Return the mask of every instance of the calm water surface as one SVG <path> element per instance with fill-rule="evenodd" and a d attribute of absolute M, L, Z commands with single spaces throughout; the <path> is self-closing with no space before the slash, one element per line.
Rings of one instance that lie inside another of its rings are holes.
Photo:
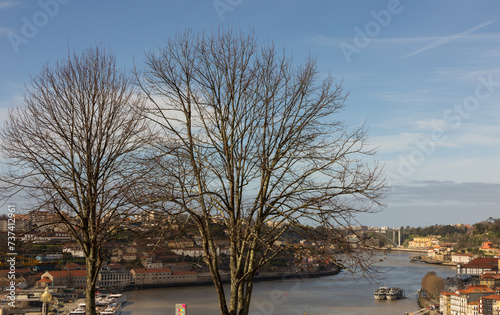
<path fill-rule="evenodd" d="M 311 279 L 294 279 L 278 281 L 260 282 L 255 284 L 250 315 L 291 314 L 301 315 L 340 314 L 372 314 L 376 315 L 397 314 L 414 311 L 418 309 L 415 296 L 396 301 L 374 301 L 373 292 L 380 286 L 393 286 L 402 287 L 408 295 L 417 291 L 420 287 L 421 280 L 427 272 L 434 271 L 442 278 L 455 275 L 455 268 L 409 262 L 409 256 L 416 254 L 408 253 L 391 253 L 386 255 L 384 260 L 376 265 L 383 271 L 381 280 L 376 283 L 367 279 L 353 276 L 344 272 L 334 276 Z M 175 303 L 187 303 L 187 315 L 197 315 L 220 314 L 214 287 L 210 286 L 167 288 L 132 291 L 126 292 L 128 301 L 123 308 L 123 315 L 138 314 L 165 315 L 174 314 Z"/>

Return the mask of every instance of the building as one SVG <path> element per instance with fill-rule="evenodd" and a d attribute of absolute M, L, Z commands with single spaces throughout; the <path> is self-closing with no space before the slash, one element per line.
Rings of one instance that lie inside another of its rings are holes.
<path fill-rule="evenodd" d="M 453 295 L 457 293 L 449 292 L 442 292 L 440 296 L 440 309 L 443 315 L 451 315 L 450 305 L 451 295 Z"/>
<path fill-rule="evenodd" d="M 178 248 L 172 249 L 172 253 L 173 252 L 178 255 L 182 256 L 197 257 L 201 257 L 204 255 L 204 251 L 203 248 L 199 247 L 192 247 L 190 248 Z"/>
<path fill-rule="evenodd" d="M 51 280 L 47 277 L 43 277 L 43 278 L 37 281 L 35 285 L 36 288 L 43 288 L 52 286 L 52 280 Z"/>
<path fill-rule="evenodd" d="M 19 288 L 26 288 L 28 285 L 27 280 L 26 278 L 31 274 L 31 270 L 26 268 L 21 269 L 21 268 L 12 271 L 8 269 L 6 270 L 0 270 L 0 287 L 2 288 L 10 286 L 13 279 L 15 279 L 16 286 Z M 14 276 L 15 278 L 12 277 Z"/>
<path fill-rule="evenodd" d="M 81 258 L 85 257 L 84 253 L 80 245 L 72 243 L 69 243 L 62 246 L 62 252 L 71 254 L 73 257 L 77 257 Z"/>
<path fill-rule="evenodd" d="M 132 280 L 131 283 L 137 285 L 161 285 L 178 283 L 187 282 L 195 282 L 198 278 L 197 272 L 193 271 L 172 271 L 167 268 L 137 268 L 130 271 Z"/>
<path fill-rule="evenodd" d="M 479 315 L 479 301 L 472 301 L 474 302 L 469 302 L 467 305 L 467 315 Z"/>
<path fill-rule="evenodd" d="M 190 239 L 184 238 L 183 239 L 175 240 L 168 240 L 167 243 L 168 247 L 174 248 L 178 248 L 193 247 L 194 245 L 194 241 Z"/>
<path fill-rule="evenodd" d="M 470 254 L 452 254 L 451 257 L 451 261 L 452 263 L 461 264 L 466 264 L 473 260 L 475 257 L 474 255 Z"/>
<path fill-rule="evenodd" d="M 147 257 L 142 260 L 142 265 L 146 268 L 163 268 L 163 262 L 157 261 L 152 261 L 154 260 L 150 257 Z"/>
<path fill-rule="evenodd" d="M 83 270 L 87 267 L 74 263 L 66 263 L 64 267 L 61 268 L 64 270 Z"/>
<path fill-rule="evenodd" d="M 99 271 L 98 278 L 98 285 L 101 287 L 123 287 L 128 285 L 131 283 L 132 275 L 129 271 L 125 270 L 120 264 L 111 264 L 104 267 Z"/>
<path fill-rule="evenodd" d="M 457 264 L 457 274 L 465 274 L 473 276 L 479 276 L 484 273 L 496 273 L 498 270 L 498 258 L 477 258 L 465 264 Z"/>
<path fill-rule="evenodd" d="M 472 285 L 463 290 L 457 290 L 454 294 L 450 295 L 450 314 L 458 314 L 463 315 L 467 314 L 468 308 L 469 303 L 477 301 L 482 297 L 494 294 L 495 291 L 485 286 L 477 285 Z"/>
<path fill-rule="evenodd" d="M 171 274 L 172 276 L 170 280 L 171 281 L 175 283 L 190 282 L 196 281 L 197 279 L 197 272 L 195 271 L 172 271 Z"/>
<path fill-rule="evenodd" d="M 486 296 L 480 299 L 480 314 L 485 315 L 495 315 L 500 313 L 500 295 L 497 294 L 493 295 Z"/>
<path fill-rule="evenodd" d="M 15 229 L 21 231 L 28 231 L 30 228 L 29 220 L 19 219 L 19 216 L 22 216 L 17 214 L 16 213 L 15 220 Z M 12 229 L 14 225 L 12 222 L 9 224 L 8 218 L 4 218 L 6 219 L 0 219 L 0 232 L 5 232 L 6 234 L 9 230 L 9 226 Z"/>
<path fill-rule="evenodd" d="M 169 268 L 172 272 L 177 271 L 191 271 L 192 269 L 192 264 L 188 262 L 167 262 L 169 263 L 164 263 L 164 267 Z"/>
<path fill-rule="evenodd" d="M 171 277 L 171 273 L 170 269 L 166 268 L 135 268 L 130 271 L 131 275 L 131 283 L 134 284 L 139 285 L 164 284 L 168 282 Z"/>
<path fill-rule="evenodd" d="M 500 274 L 496 274 L 486 273 L 487 274 L 482 274 L 480 277 L 480 284 L 483 285 L 484 285 L 492 289 L 494 289 L 498 287 L 500 287 Z"/>
<path fill-rule="evenodd" d="M 69 270 L 67 271 L 48 271 L 42 274 L 41 279 L 46 278 L 51 280 L 53 286 L 57 286 L 75 288 L 86 288 L 86 270 Z"/>
<path fill-rule="evenodd" d="M 416 237 L 411 241 L 409 243 L 408 248 L 423 249 L 429 248 L 434 246 L 438 244 L 438 242 L 435 238 L 429 237 Z"/>
<path fill-rule="evenodd" d="M 493 247 L 493 243 L 491 242 L 483 242 L 481 246 L 481 249 L 492 249 Z"/>

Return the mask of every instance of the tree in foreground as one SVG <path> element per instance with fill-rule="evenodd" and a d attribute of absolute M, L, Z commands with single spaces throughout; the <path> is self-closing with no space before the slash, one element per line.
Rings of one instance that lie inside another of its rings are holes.
<path fill-rule="evenodd" d="M 197 226 L 203 240 L 204 259 L 210 270 L 217 291 L 221 314 L 249 314 L 254 277 L 260 268 L 281 251 L 274 244 L 290 226 L 296 225 L 307 231 L 309 226 L 321 225 L 321 229 L 311 230 L 315 236 L 321 230 L 333 245 L 344 250 L 357 267 L 367 271 L 366 251 L 349 249 L 346 239 L 356 213 L 378 211 L 386 191 L 379 168 L 363 162 L 363 158 L 374 153 L 365 148 L 366 134 L 364 128 L 349 130 L 336 116 L 343 108 L 346 97 L 340 84 L 335 84 L 333 78 L 319 73 L 314 60 L 308 58 L 302 66 L 295 66 L 290 58 L 280 54 L 272 45 L 259 47 L 254 35 L 223 29 L 209 35 L 186 32 L 171 40 L 156 53 L 147 54 L 145 72 L 137 75 L 139 83 L 150 99 L 147 115 L 156 123 L 156 155 L 149 160 L 155 165 L 156 176 L 149 183 L 149 199 L 166 209 L 188 215 Z M 230 245 L 230 292 L 225 292 L 211 225 L 213 218 L 222 219 L 228 232 Z"/>
<path fill-rule="evenodd" d="M 144 121 L 138 113 L 144 103 L 132 86 L 129 78 L 116 67 L 115 57 L 104 49 L 98 47 L 88 49 L 80 55 L 75 54 L 51 67 L 45 66 L 39 74 L 33 77 L 31 86 L 27 88 L 24 104 L 11 111 L 1 133 L 1 148 L 10 168 L 2 175 L 4 198 L 22 189 L 33 199 L 36 208 L 54 213 L 57 219 L 53 223 L 65 227 L 82 248 L 85 255 L 87 275 L 86 294 L 87 314 L 95 314 L 95 287 L 98 274 L 103 258 L 101 249 L 103 244 L 113 236 L 134 209 L 129 202 L 137 172 L 133 157 L 143 145 L 143 135 L 146 130 Z"/>

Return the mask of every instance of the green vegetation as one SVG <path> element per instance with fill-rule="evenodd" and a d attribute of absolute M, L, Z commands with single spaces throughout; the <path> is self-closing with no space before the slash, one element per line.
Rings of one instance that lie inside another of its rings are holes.
<path fill-rule="evenodd" d="M 494 243 L 492 244 L 500 245 L 500 219 L 491 218 L 475 224 L 471 226 L 461 224 L 459 225 L 437 225 L 426 227 L 419 227 L 413 228 L 407 227 L 403 229 L 405 237 L 404 245 L 407 246 L 409 241 L 416 237 L 437 236 L 443 243 L 455 243 L 455 250 L 465 252 L 474 253 L 478 253 L 481 244 L 488 241 Z"/>

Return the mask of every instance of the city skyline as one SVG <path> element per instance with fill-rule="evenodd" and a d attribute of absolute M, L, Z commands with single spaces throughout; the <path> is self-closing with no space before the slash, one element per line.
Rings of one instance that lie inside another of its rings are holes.
<path fill-rule="evenodd" d="M 359 216 L 359 223 L 368 226 L 424 226 L 438 224 L 473 223 L 497 216 L 500 199 L 500 170 L 497 166 L 500 156 L 500 65 L 500 23 L 496 17 L 500 4 L 487 0 L 480 5 L 464 1 L 364 1 L 353 3 L 332 3 L 325 1 L 279 1 L 275 2 L 231 0 L 143 3 L 128 1 L 97 3 L 84 3 L 67 0 L 45 0 L 34 2 L 3 0 L 0 4 L 0 64 L 0 119 L 3 123 L 9 108 L 21 104 L 25 85 L 30 85 L 30 75 L 36 75 L 46 63 L 52 64 L 66 57 L 69 49 L 76 52 L 99 43 L 116 53 L 118 66 L 131 70 L 135 64 L 141 70 L 145 52 L 154 51 L 165 44 L 167 39 L 187 28 L 206 31 L 228 24 L 246 31 L 253 27 L 262 42 L 272 41 L 300 63 L 309 55 L 316 57 L 320 73 L 332 73 L 350 94 L 340 118 L 353 128 L 364 122 L 368 129 L 371 146 L 377 150 L 376 160 L 384 164 L 388 179 L 393 187 L 386 201 L 387 207 L 382 213 Z"/>

